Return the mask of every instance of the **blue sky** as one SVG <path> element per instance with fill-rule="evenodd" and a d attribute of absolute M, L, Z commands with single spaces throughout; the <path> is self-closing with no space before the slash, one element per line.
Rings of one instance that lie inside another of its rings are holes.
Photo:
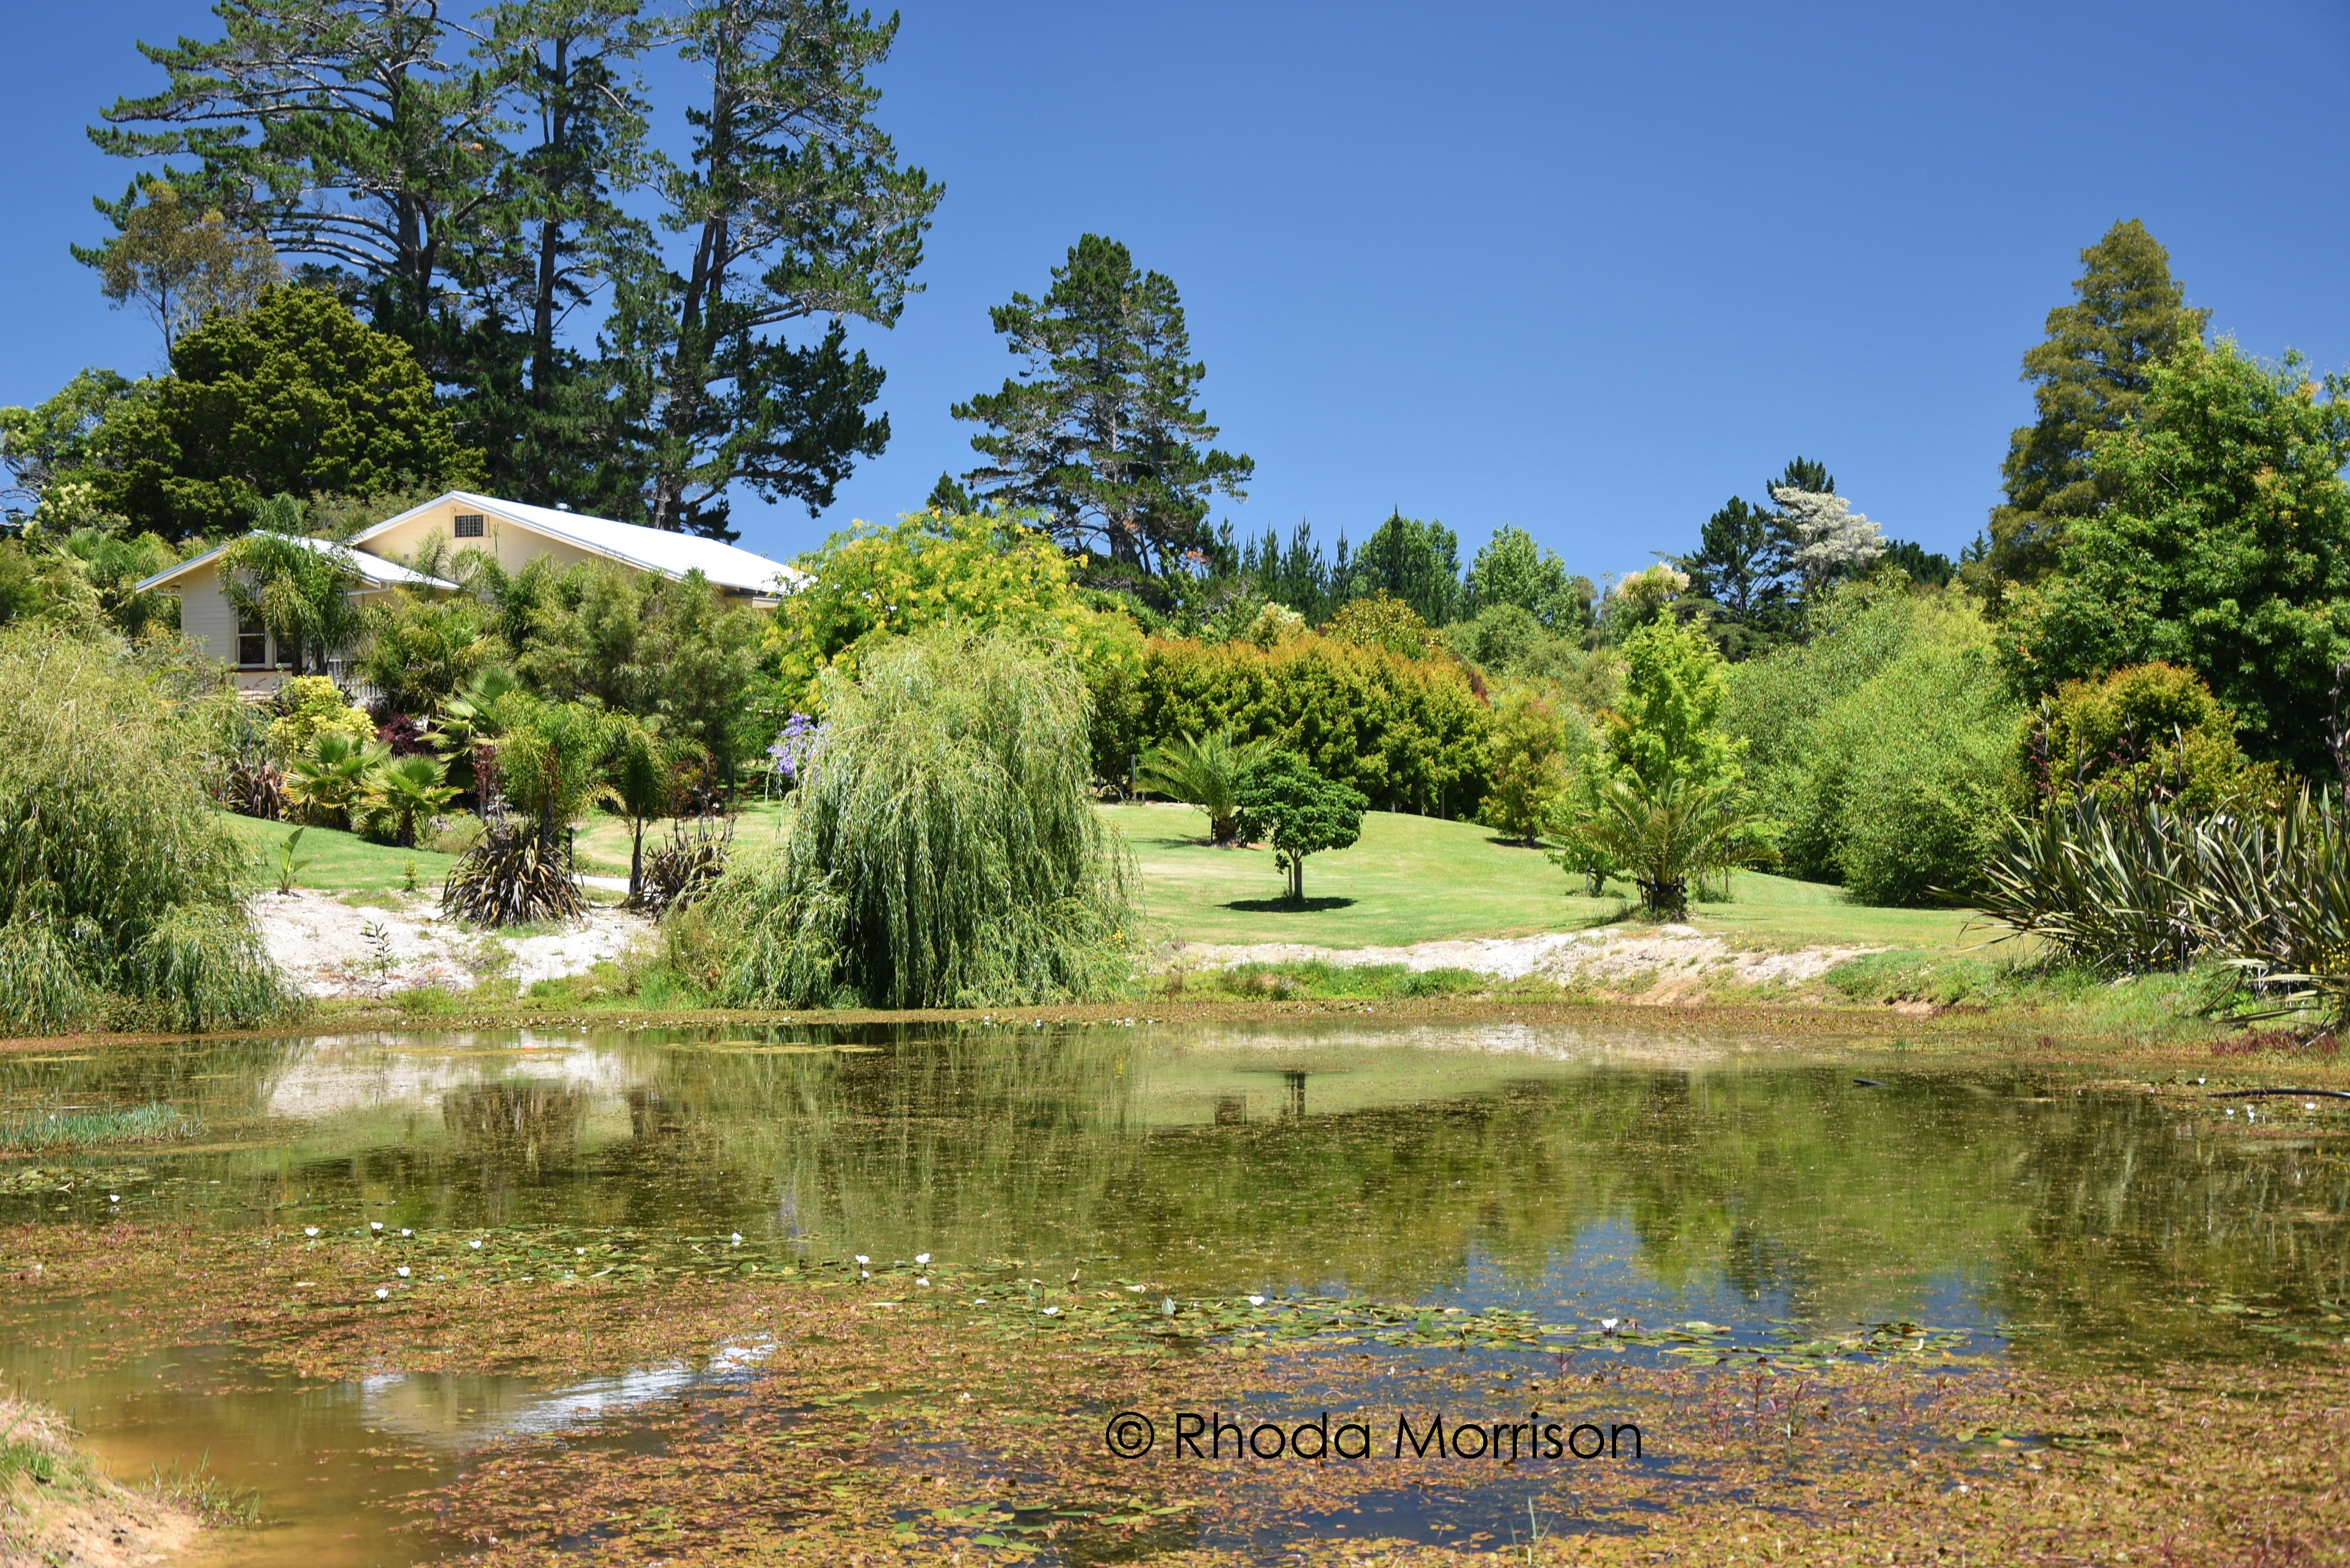
<path fill-rule="evenodd" d="M 1218 509 L 1246 533 L 1311 519 L 1318 536 L 1362 538 L 1391 507 L 1453 525 L 1470 551 L 1503 522 L 1526 527 L 1594 577 L 1690 546 L 1706 514 L 1799 452 L 1826 461 L 1854 504 L 1898 535 L 1954 554 L 1982 525 L 2009 431 L 2030 413 L 2017 363 L 2077 270 L 2076 253 L 2119 217 L 2142 217 L 2214 326 L 2262 355 L 2297 348 L 2322 368 L 2350 368 L 2350 207 L 2331 143 L 2350 82 L 2350 7 L 2313 3 L 1682 5 L 957 5 L 914 0 L 883 84 L 882 117 L 905 155 L 947 185 L 916 296 L 896 330 L 856 334 L 886 369 L 893 440 L 822 518 L 740 497 L 743 544 L 784 556 L 857 517 L 883 520 L 920 504 L 939 472 L 973 461 L 948 403 L 999 383 L 1013 366 L 985 314 L 1016 288 L 1036 293 L 1080 232 L 1108 233 L 1180 286 L 1222 443 L 1257 460 L 1248 503 Z M 131 40 L 217 32 L 199 4 L 116 0 L 15 8 L 8 92 L 1 96 L 0 403 L 37 400 L 84 363 L 155 369 L 156 334 L 136 313 L 111 311 L 65 245 L 102 230 L 87 200 L 126 181 L 81 135 L 99 105 L 160 81 Z"/>

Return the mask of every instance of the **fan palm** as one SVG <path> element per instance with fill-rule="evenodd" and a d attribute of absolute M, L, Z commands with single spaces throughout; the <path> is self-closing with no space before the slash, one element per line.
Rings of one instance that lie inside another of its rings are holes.
<path fill-rule="evenodd" d="M 1217 843 L 1229 843 L 1239 831 L 1240 810 L 1237 799 L 1237 779 L 1243 768 L 1266 753 L 1268 742 L 1262 741 L 1235 742 L 1230 731 L 1221 729 L 1204 735 L 1182 735 L 1148 753 L 1137 773 L 1139 787 L 1200 807 L 1209 816 L 1211 839 Z"/>
<path fill-rule="evenodd" d="M 289 766 L 286 794 L 309 823 L 325 826 L 349 827 L 354 808 L 363 804 L 372 775 L 390 757 L 389 748 L 375 740 L 362 740 L 346 732 L 321 729 Z"/>
<path fill-rule="evenodd" d="M 415 844 L 418 820 L 431 818 L 460 793 L 445 784 L 446 765 L 433 757 L 419 753 L 393 759 L 375 770 L 367 782 L 366 806 L 372 828 L 389 833 L 397 846 L 411 848 Z"/>

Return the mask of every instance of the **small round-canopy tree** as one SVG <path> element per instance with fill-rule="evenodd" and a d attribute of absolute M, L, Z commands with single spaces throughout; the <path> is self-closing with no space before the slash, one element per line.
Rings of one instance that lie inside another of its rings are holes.
<path fill-rule="evenodd" d="M 252 867 L 214 815 L 189 757 L 201 750 L 192 718 L 117 642 L 72 639 L 36 627 L 0 634 L 0 1031 L 50 1033 L 104 1013 L 178 1029 L 255 1023 L 283 1009 L 289 997 L 239 901 Z"/>
<path fill-rule="evenodd" d="M 1095 816 L 1087 793 L 1089 704 L 1083 681 L 1068 659 L 1005 636 L 970 633 L 950 624 L 868 651 L 857 678 L 831 669 L 820 680 L 826 725 L 802 768 L 795 829 L 781 852 L 732 869 L 702 906 L 717 958 L 722 998 L 731 1005 L 813 1005 L 842 1001 L 892 1007 L 1026 1004 L 1104 994 L 1126 980 L 1135 924 L 1132 870 L 1122 843 Z"/>
<path fill-rule="evenodd" d="M 1241 814 L 1240 833 L 1244 839 L 1270 841 L 1276 850 L 1276 867 L 1287 873 L 1291 900 L 1303 900 L 1302 862 L 1309 854 L 1351 846 L 1359 836 L 1362 815 L 1370 805 L 1367 797 L 1350 785 L 1328 781 L 1317 774 L 1296 753 L 1284 749 L 1260 757 L 1241 769 L 1235 793 Z"/>

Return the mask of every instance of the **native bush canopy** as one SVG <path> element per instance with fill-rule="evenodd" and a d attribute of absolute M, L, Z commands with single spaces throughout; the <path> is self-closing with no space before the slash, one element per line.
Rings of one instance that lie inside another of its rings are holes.
<path fill-rule="evenodd" d="M 2143 416 L 2116 431 L 2091 437 L 2091 465 L 2106 505 L 2068 521 L 2056 545 L 2054 574 L 2017 597 L 2011 622 L 2012 671 L 2020 689 L 2033 696 L 2131 664 L 2159 660 L 2195 670 L 2233 714 L 2248 753 L 2311 774 L 2332 767 L 2318 716 L 2329 711 L 2335 667 L 2350 649 L 2350 492 L 2340 474 L 2350 460 L 2350 380 L 2335 375 L 2314 380 L 2296 358 L 2262 364 L 2225 340 L 2210 348 L 2192 340 L 2148 369 Z"/>
<path fill-rule="evenodd" d="M 261 499 L 283 493 L 304 498 L 328 493 L 370 494 L 423 485 L 436 490 L 480 483 L 480 456 L 459 444 L 426 373 L 403 342 L 362 324 L 337 298 L 313 289 L 280 286 L 266 291 L 250 315 L 214 317 L 173 344 L 171 374 L 142 385 L 113 405 L 87 443 L 81 466 L 58 477 L 88 483 L 99 507 L 170 539 L 243 530 Z"/>
<path fill-rule="evenodd" d="M 824 732 L 804 763 L 795 828 L 780 852 L 741 861 L 691 914 L 697 932 L 686 967 L 708 974 L 728 1005 L 926 1007 L 1027 1004 L 1104 995 L 1125 982 L 1137 937 L 1132 874 L 1124 846 L 1093 812 L 1085 742 L 1090 715 L 1084 682 L 1071 662 L 1015 638 L 941 626 L 872 650 L 854 680 L 837 670 L 823 677 Z"/>
<path fill-rule="evenodd" d="M 96 1021 L 189 1029 L 257 1023 L 286 1010 L 291 999 L 239 902 L 253 868 L 215 817 L 192 757 L 204 754 L 203 698 L 175 688 L 169 670 L 143 662 L 114 638 L 73 639 L 41 627 L 0 631 L 0 1024 L 14 1033 L 49 1033 Z"/>

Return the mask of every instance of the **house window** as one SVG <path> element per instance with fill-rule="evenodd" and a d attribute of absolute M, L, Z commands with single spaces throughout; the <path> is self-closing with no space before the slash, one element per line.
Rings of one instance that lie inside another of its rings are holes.
<path fill-rule="evenodd" d="M 237 623 L 236 662 L 241 667 L 250 669 L 266 668 L 268 664 L 268 640 L 264 625 L 256 613 L 241 612 Z"/>
<path fill-rule="evenodd" d="M 484 534 L 484 517 L 481 514 L 457 514 L 453 520 L 453 535 L 458 538 L 482 538 Z"/>

